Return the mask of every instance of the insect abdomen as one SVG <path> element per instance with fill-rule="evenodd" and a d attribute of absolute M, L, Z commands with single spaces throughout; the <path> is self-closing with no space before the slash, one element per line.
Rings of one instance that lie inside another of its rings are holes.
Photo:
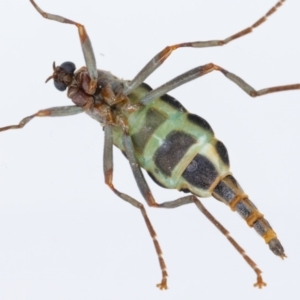
<path fill-rule="evenodd" d="M 130 134 L 134 144 L 137 158 L 141 167 L 148 171 L 149 175 L 159 184 L 164 187 L 181 190 L 188 190 L 202 197 L 207 197 L 211 196 L 213 189 L 221 179 L 229 174 L 229 161 L 227 151 L 224 145 L 214 137 L 213 131 L 207 121 L 200 117 L 190 113 L 176 100 L 169 95 L 165 95 L 160 98 L 156 99 L 148 105 L 129 116 Z M 149 92 L 149 87 L 143 84 L 135 93 Z M 134 100 L 139 97 L 134 95 Z"/>
<path fill-rule="evenodd" d="M 214 133 L 208 122 L 196 115 L 190 113 L 177 101 L 169 95 L 165 95 L 155 100 L 149 105 L 143 108 L 129 117 L 130 132 L 135 148 L 137 158 L 141 167 L 147 170 L 152 179 L 162 187 L 176 189 L 186 192 L 190 192 L 201 197 L 207 197 L 212 196 L 228 205 L 233 211 L 237 211 L 250 227 L 254 227 L 258 234 L 263 237 L 265 241 L 276 255 L 284 257 L 284 250 L 270 225 L 243 191 L 229 170 L 229 158 L 226 148 L 223 143 L 215 138 Z M 147 85 L 139 87 L 146 93 L 150 89 Z"/>
<path fill-rule="evenodd" d="M 217 199 L 223 202 L 229 206 L 233 211 L 237 211 L 242 218 L 246 221 L 249 226 L 254 228 L 259 235 L 262 236 L 265 241 L 273 253 L 283 258 L 285 257 L 283 248 L 281 244 L 277 238 L 277 236 L 268 222 L 258 210 L 254 204 L 250 201 L 236 180 L 231 174 L 220 181 L 213 191 L 212 195 Z"/>

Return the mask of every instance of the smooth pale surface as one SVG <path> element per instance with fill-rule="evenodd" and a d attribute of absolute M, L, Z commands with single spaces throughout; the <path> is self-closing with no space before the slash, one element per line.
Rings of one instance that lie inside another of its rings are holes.
<path fill-rule="evenodd" d="M 219 299 L 224 296 L 233 299 L 299 299 L 300 258 L 299 253 L 300 224 L 298 191 L 300 158 L 299 129 L 300 91 L 274 94 L 253 100 L 219 73 L 205 76 L 170 93 L 192 112 L 205 118 L 228 149 L 233 173 L 251 199 L 270 222 L 285 247 L 288 258 L 283 262 L 272 254 L 259 236 L 236 214 L 212 198 L 205 199 L 204 204 L 231 233 L 261 269 L 268 287 L 260 291 L 254 288 L 255 274 L 220 233 L 192 205 L 171 211 L 146 208 L 158 235 L 169 272 L 169 291 L 160 292 L 155 286 L 161 279 L 156 255 L 151 240 L 139 211 L 117 198 L 103 183 L 102 164 L 103 132 L 99 125 L 85 115 L 58 119 L 45 118 L 33 121 L 20 131 L 2 132 L 0 139 L 0 299 L 83 299 Z M 162 47 L 180 42 L 224 38 L 253 23 L 275 4 L 274 0 L 220 1 L 199 0 L 195 1 L 150 1 L 94 0 L 76 1 L 41 0 L 37 3 L 46 11 L 59 14 L 85 24 L 93 44 L 99 68 L 111 71 L 120 78 L 131 79 Z M 7 1 L 0 1 L 0 53 L 1 67 L 0 126 L 15 124 L 22 118 L 40 109 L 70 103 L 64 94 L 55 90 L 52 83 L 44 84 L 44 80 L 51 74 L 53 59 L 58 64 L 68 60 L 73 61 L 79 67 L 84 64 L 76 28 L 45 20 L 36 12 L 28 1 Z M 146 81 L 154 88 L 187 70 L 206 63 L 213 62 L 240 76 L 255 88 L 300 82 L 299 71 L 299 1 L 288 0 L 281 9 L 254 33 L 222 48 L 206 49 L 181 49 L 174 53 L 160 69 Z M 127 162 L 119 151 L 115 151 L 115 186 L 142 201 Z M 180 193 L 159 188 L 148 179 L 158 202 L 179 197 Z"/>

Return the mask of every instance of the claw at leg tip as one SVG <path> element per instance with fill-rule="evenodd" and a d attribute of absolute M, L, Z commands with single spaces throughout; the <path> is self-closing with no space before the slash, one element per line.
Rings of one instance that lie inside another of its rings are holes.
<path fill-rule="evenodd" d="M 254 285 L 254 287 L 258 287 L 260 289 L 265 286 L 268 285 L 264 282 L 263 281 L 261 277 L 259 277 L 258 279 L 257 277 L 257 281 Z"/>
<path fill-rule="evenodd" d="M 167 285 L 167 281 L 166 280 L 162 280 L 162 282 L 156 285 L 160 290 L 167 290 L 168 289 Z"/>

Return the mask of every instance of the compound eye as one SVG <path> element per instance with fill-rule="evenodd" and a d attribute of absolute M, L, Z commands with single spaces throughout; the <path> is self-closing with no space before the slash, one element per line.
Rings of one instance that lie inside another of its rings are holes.
<path fill-rule="evenodd" d="M 65 62 L 61 64 L 60 67 L 62 69 L 68 74 L 72 75 L 74 72 L 76 68 L 75 64 L 71 62 Z"/>
<path fill-rule="evenodd" d="M 65 91 L 67 87 L 65 83 L 55 80 L 54 81 L 54 85 L 56 88 L 57 89 L 60 91 Z"/>

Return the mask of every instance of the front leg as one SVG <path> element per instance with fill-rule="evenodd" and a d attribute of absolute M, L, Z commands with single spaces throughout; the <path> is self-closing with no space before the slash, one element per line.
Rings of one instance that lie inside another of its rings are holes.
<path fill-rule="evenodd" d="M 88 72 L 90 76 L 91 80 L 89 84 L 88 90 L 89 94 L 93 94 L 97 87 L 98 71 L 97 73 L 96 61 L 94 53 L 91 42 L 87 33 L 84 26 L 79 23 L 58 15 L 48 13 L 44 11 L 36 4 L 34 0 L 30 0 L 30 1 L 34 7 L 41 15 L 44 18 L 62 23 L 75 25 L 77 27 L 81 45 Z"/>
<path fill-rule="evenodd" d="M 72 106 L 68 106 L 54 107 L 46 109 L 41 110 L 34 114 L 26 117 L 21 120 L 18 125 L 11 125 L 3 127 L 0 128 L 0 132 L 12 129 L 20 129 L 22 128 L 35 117 L 61 117 L 75 115 L 83 112 L 84 111 L 82 107 L 79 107 L 74 105 Z"/>

